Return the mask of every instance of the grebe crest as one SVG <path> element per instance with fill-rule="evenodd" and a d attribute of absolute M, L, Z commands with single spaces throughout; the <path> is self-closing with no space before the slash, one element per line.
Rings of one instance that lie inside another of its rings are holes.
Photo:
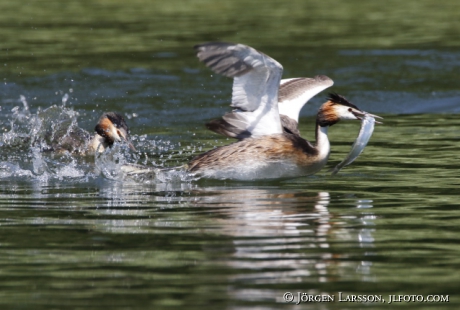
<path fill-rule="evenodd" d="M 335 124 L 341 120 L 352 120 L 361 119 L 360 117 L 368 112 L 364 112 L 350 102 L 344 97 L 338 94 L 334 93 L 330 93 L 326 103 L 321 106 L 317 114 L 317 123 L 322 127 L 331 126 Z"/>
<path fill-rule="evenodd" d="M 96 134 L 92 139 L 89 145 L 89 149 L 94 152 L 96 151 L 100 152 L 104 151 L 107 147 L 112 147 L 115 142 L 123 142 L 127 143 L 130 148 L 135 151 L 136 150 L 130 141 L 129 134 L 129 129 L 127 125 L 125 120 L 121 114 L 113 112 L 105 112 L 100 118 L 95 128 Z"/>

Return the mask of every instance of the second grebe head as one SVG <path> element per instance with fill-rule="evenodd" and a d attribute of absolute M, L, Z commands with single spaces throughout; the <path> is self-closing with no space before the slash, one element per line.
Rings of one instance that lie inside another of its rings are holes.
<path fill-rule="evenodd" d="M 381 118 L 381 117 L 366 112 L 361 110 L 356 106 L 350 102 L 344 97 L 335 93 L 330 93 L 328 99 L 328 101 L 321 106 L 318 112 L 317 116 L 317 120 L 318 124 L 322 127 L 331 126 L 335 124 L 341 120 L 362 120 L 364 115 L 370 115 L 376 118 Z"/>
<path fill-rule="evenodd" d="M 135 150 L 129 138 L 129 130 L 127 125 L 122 115 L 118 113 L 112 112 L 107 112 L 102 115 L 99 120 L 95 128 L 96 133 L 102 137 L 103 137 L 105 146 L 112 146 L 116 142 L 126 142 L 131 149 Z"/>

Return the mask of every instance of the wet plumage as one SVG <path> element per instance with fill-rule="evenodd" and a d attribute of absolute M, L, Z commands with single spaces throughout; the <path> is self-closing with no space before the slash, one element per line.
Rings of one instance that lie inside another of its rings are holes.
<path fill-rule="evenodd" d="M 130 141 L 129 136 L 129 129 L 127 125 L 125 120 L 121 114 L 113 112 L 107 112 L 102 115 L 99 120 L 95 128 L 96 133 L 90 142 L 88 149 L 93 152 L 97 151 L 102 152 L 107 148 L 112 146 L 116 142 L 123 142 L 128 143 L 128 145 L 132 150 L 136 150 Z"/>
<path fill-rule="evenodd" d="M 133 150 L 134 148 L 129 139 L 129 130 L 125 120 L 121 114 L 113 112 L 106 112 L 100 117 L 96 126 L 94 135 L 92 135 L 85 130 L 73 123 L 69 124 L 67 118 L 60 120 L 54 120 L 54 125 L 49 129 L 49 133 L 45 136 L 48 146 L 42 150 L 57 153 L 65 153 L 65 152 L 82 155 L 92 155 L 97 151 L 102 152 L 107 148 L 112 146 L 116 142 L 126 142 Z"/>

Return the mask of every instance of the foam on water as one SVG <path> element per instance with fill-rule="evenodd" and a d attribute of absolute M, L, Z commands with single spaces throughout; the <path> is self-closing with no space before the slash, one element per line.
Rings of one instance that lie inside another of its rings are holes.
<path fill-rule="evenodd" d="M 149 166 L 137 164 L 140 158 L 138 154 L 133 154 L 125 145 L 117 144 L 112 148 L 108 149 L 101 153 L 97 153 L 95 157 L 95 163 L 96 167 L 106 178 L 118 181 L 131 181 L 149 184 L 168 183 L 189 182 L 195 179 L 192 175 L 186 171 L 186 166 L 181 166 L 175 167 Z"/>
<path fill-rule="evenodd" d="M 199 179 L 188 172 L 185 165 L 176 167 L 160 168 L 155 167 L 144 169 L 141 171 L 131 172 L 132 165 L 124 165 L 122 168 L 125 178 L 128 178 L 136 182 L 141 182 L 147 184 L 170 183 L 180 183 L 189 182 Z"/>

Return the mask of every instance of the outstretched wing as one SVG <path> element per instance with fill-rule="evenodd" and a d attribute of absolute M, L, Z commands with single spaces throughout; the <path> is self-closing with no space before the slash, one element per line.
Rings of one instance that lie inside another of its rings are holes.
<path fill-rule="evenodd" d="M 279 97 L 278 101 L 279 113 L 292 119 L 298 123 L 299 113 L 303 106 L 314 96 L 325 89 L 333 85 L 333 81 L 328 77 L 323 75 L 319 75 L 312 78 L 299 78 L 285 79 L 281 80 L 279 91 Z"/>
<path fill-rule="evenodd" d="M 219 120 L 214 121 L 208 124 L 208 128 L 224 135 L 241 139 L 250 136 L 258 136 L 282 133 L 282 128 L 278 108 L 278 91 L 283 69 L 278 62 L 266 55 L 246 45 L 217 42 L 212 42 L 195 46 L 199 60 L 215 72 L 234 79 L 231 106 L 236 110 L 226 114 Z"/>

